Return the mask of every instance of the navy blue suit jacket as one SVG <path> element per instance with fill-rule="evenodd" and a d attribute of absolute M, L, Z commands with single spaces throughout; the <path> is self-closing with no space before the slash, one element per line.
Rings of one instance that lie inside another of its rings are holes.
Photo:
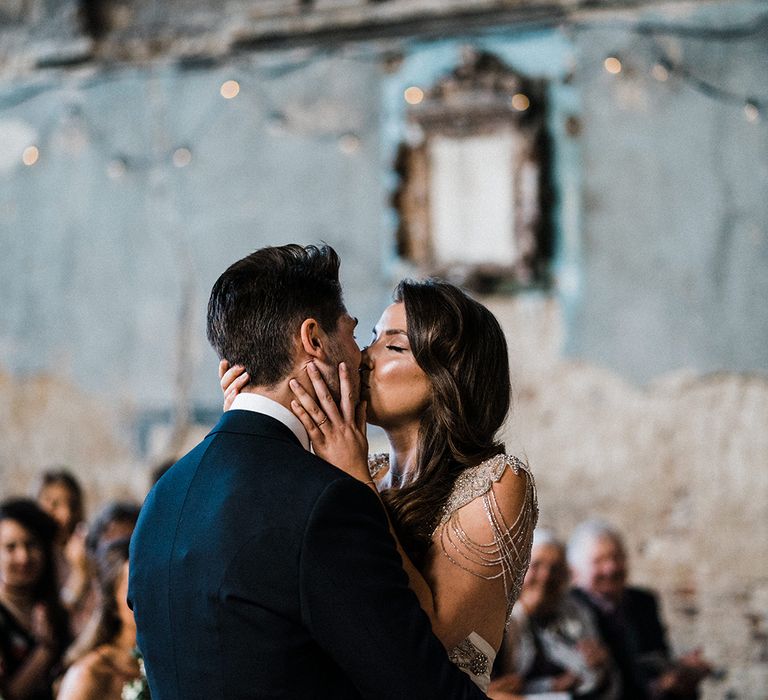
<path fill-rule="evenodd" d="M 485 697 L 450 661 L 408 585 L 382 506 L 370 488 L 303 449 L 290 429 L 269 416 L 235 409 L 226 413 L 211 433 L 161 478 L 145 501 L 131 544 L 129 599 L 136 617 L 139 647 L 143 653 L 153 700 L 316 699 L 376 698 L 382 700 L 473 699 Z"/>

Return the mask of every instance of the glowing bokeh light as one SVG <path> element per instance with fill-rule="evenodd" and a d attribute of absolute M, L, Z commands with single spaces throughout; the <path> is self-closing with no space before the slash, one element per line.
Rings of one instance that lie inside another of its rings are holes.
<path fill-rule="evenodd" d="M 38 162 L 40 153 L 38 148 L 33 145 L 25 148 L 22 154 L 22 162 L 27 166 L 33 166 Z"/>
<path fill-rule="evenodd" d="M 744 106 L 744 113 L 746 118 L 748 122 L 754 123 L 758 121 L 760 117 L 760 110 L 758 106 L 752 102 L 747 102 Z"/>
<path fill-rule="evenodd" d="M 669 77 L 669 71 L 663 64 L 657 63 L 652 67 L 651 72 L 652 76 L 657 80 L 661 82 L 667 81 Z"/>
<path fill-rule="evenodd" d="M 240 86 L 238 82 L 234 80 L 229 80 L 224 82 L 221 86 L 220 91 L 221 96 L 227 99 L 233 99 L 239 94 L 240 90 Z"/>
<path fill-rule="evenodd" d="M 619 74 L 622 70 L 622 65 L 621 61 L 617 58 L 612 56 L 608 56 L 604 61 L 604 67 L 607 72 L 613 74 Z"/>
<path fill-rule="evenodd" d="M 407 103 L 412 105 L 416 105 L 422 102 L 424 98 L 424 93 L 422 89 L 416 86 L 412 86 L 407 88 L 404 92 L 404 98 Z"/>
<path fill-rule="evenodd" d="M 190 164 L 192 157 L 191 151 L 187 148 L 182 147 L 175 150 L 172 156 L 173 165 L 178 168 L 183 168 Z"/>
<path fill-rule="evenodd" d="M 518 111 L 523 111 L 527 110 L 530 106 L 530 100 L 524 93 L 518 93 L 513 96 L 511 100 L 511 104 L 514 109 Z"/>
<path fill-rule="evenodd" d="M 338 142 L 339 148 L 344 155 L 352 155 L 359 150 L 361 143 L 360 139 L 357 135 L 349 133 L 350 134 L 345 134 L 340 137 Z"/>

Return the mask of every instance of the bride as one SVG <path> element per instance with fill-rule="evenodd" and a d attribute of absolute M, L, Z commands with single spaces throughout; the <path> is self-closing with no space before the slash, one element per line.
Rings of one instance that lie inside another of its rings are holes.
<path fill-rule="evenodd" d="M 361 368 L 361 403 L 356 411 L 353 404 L 355 383 L 346 371 L 340 371 L 342 405 L 337 407 L 317 369 L 311 364 L 307 367 L 317 399 L 292 382 L 295 399 L 291 407 L 307 430 L 315 453 L 376 489 L 386 509 L 411 586 L 454 663 L 471 676 L 482 689 L 487 691 L 492 666 L 511 609 L 516 600 L 527 568 L 538 511 L 534 481 L 525 463 L 507 454 L 497 437 L 509 410 L 511 391 L 506 340 L 494 315 L 454 285 L 434 280 L 417 282 L 404 279 L 395 290 L 394 302 L 386 308 L 375 328 L 372 343 L 364 349 Z M 229 368 L 225 360 L 219 368 L 226 409 L 248 379 L 241 366 Z M 368 457 L 365 421 L 384 429 L 390 444 L 390 453 Z"/>

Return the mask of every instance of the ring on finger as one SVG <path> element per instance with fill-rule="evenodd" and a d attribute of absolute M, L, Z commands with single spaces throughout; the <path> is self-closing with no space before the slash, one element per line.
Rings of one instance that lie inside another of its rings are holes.
<path fill-rule="evenodd" d="M 326 422 L 327 422 L 328 418 L 329 417 L 325 416 L 322 421 L 321 421 L 317 424 L 319 428 L 321 426 Z"/>

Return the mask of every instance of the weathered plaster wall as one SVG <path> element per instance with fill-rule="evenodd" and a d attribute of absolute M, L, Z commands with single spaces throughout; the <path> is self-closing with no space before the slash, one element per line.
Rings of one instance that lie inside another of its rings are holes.
<path fill-rule="evenodd" d="M 210 285 L 228 263 L 264 244 L 325 239 L 341 252 L 349 309 L 361 318 L 361 345 L 403 268 L 394 256 L 391 163 L 402 132 L 402 90 L 410 84 L 428 85 L 453 68 L 465 43 L 495 52 L 515 68 L 550 80 L 550 125 L 553 137 L 557 284 L 550 294 L 488 300 L 507 330 L 514 365 L 516 408 L 508 427 L 508 445 L 527 456 L 538 477 L 543 522 L 565 533 L 581 518 L 598 512 L 626 529 L 636 580 L 660 588 L 676 649 L 698 645 L 730 672 L 727 680 L 707 686 L 706 698 L 765 698 L 768 685 L 768 479 L 768 382 L 766 121 L 747 122 L 740 104 L 720 104 L 672 78 L 663 83 L 648 76 L 661 49 L 730 91 L 768 98 L 766 42 L 759 37 L 730 42 L 640 35 L 626 26 L 644 21 L 711 27 L 747 25 L 765 9 L 761 2 L 676 2 L 618 15 L 585 14 L 559 28 L 496 27 L 470 35 L 460 20 L 441 39 L 404 37 L 231 55 L 219 25 L 194 20 L 210 8 L 178 2 L 162 17 L 145 2 L 117 12 L 113 31 L 94 45 L 67 3 L 17 3 L 15 16 L 3 7 L 0 107 L 0 471 L 2 495 L 26 491 L 39 468 L 66 461 L 87 481 L 92 505 L 109 496 L 144 493 L 149 462 L 195 441 L 220 410 L 215 359 L 204 338 L 204 309 Z M 66 69 L 32 68 L 46 50 L 75 53 L 88 57 L 84 64 Z M 271 4 L 283 31 L 302 32 L 330 15 L 282 14 Z M 327 3 L 323 12 L 345 12 L 350 25 L 365 18 L 363 3 Z M 178 63 L 170 59 L 204 47 L 217 52 L 214 62 Z M 607 54 L 620 54 L 626 71 L 615 78 L 601 64 Z M 21 166 L 19 152 L 33 142 L 41 149 L 37 165 Z M 224 101 L 218 89 L 228 78 L 240 81 L 240 95 Z M 175 11 L 190 13 L 174 44 Z M 129 62 L 105 62 L 121 50 Z"/>
<path fill-rule="evenodd" d="M 581 250 L 583 283 L 568 341 L 568 351 L 643 382 L 671 369 L 761 371 L 768 369 L 768 276 L 765 271 L 768 260 L 768 131 L 765 119 L 749 122 L 744 111 L 744 97 L 768 98 L 768 29 L 765 12 L 755 14 L 756 6 L 733 4 L 728 14 L 728 25 L 748 30 L 762 17 L 762 32 L 736 40 L 706 36 L 657 35 L 649 38 L 619 29 L 585 29 L 574 34 L 578 62 L 573 79 L 581 98 L 583 121 L 583 230 Z M 734 95 L 733 101 L 716 100 L 697 91 L 673 72 L 665 82 L 654 78 L 651 71 L 662 55 L 685 66 L 696 76 Z M 717 30 L 724 21 L 711 5 L 691 14 L 646 12 L 641 19 L 679 24 L 695 21 L 698 26 Z M 624 69 L 618 77 L 610 75 L 600 67 L 608 54 L 622 58 Z"/>
<path fill-rule="evenodd" d="M 739 697 L 764 698 L 768 683 L 768 607 L 768 475 L 764 467 L 768 460 L 768 377 L 724 372 L 704 375 L 683 371 L 668 373 L 642 389 L 602 367 L 564 358 L 561 351 L 565 335 L 562 308 L 552 299 L 533 297 L 507 302 L 489 301 L 504 325 L 512 353 L 516 403 L 507 431 L 507 447 L 527 456 L 537 478 L 542 523 L 566 535 L 580 520 L 597 514 L 610 520 L 626 532 L 633 580 L 660 590 L 673 646 L 680 653 L 702 645 L 707 655 L 730 672 L 723 682 L 708 682 L 706 698 Z"/>
<path fill-rule="evenodd" d="M 3 365 L 15 375 L 51 373 L 87 392 L 114 398 L 136 436 L 134 447 L 145 451 L 146 422 L 166 422 L 182 412 L 198 413 L 207 422 L 219 403 L 214 356 L 204 337 L 205 306 L 212 282 L 229 263 L 262 245 L 293 241 L 332 243 L 346 262 L 342 271 L 353 309 L 371 327 L 390 285 L 381 275 L 383 195 L 379 178 L 376 65 L 368 61 L 314 60 L 270 69 L 243 62 L 215 70 L 186 73 L 173 68 L 119 70 L 97 76 L 72 76 L 69 82 L 39 93 L 0 114 L 6 154 L 19 153 L 27 142 L 39 144 L 39 163 L 25 169 L 11 154 L 0 163 L 3 255 L 0 259 L 0 345 Z M 242 95 L 229 102 L 218 93 L 222 82 L 239 78 Z M 180 148 L 192 161 L 178 168 Z"/>

